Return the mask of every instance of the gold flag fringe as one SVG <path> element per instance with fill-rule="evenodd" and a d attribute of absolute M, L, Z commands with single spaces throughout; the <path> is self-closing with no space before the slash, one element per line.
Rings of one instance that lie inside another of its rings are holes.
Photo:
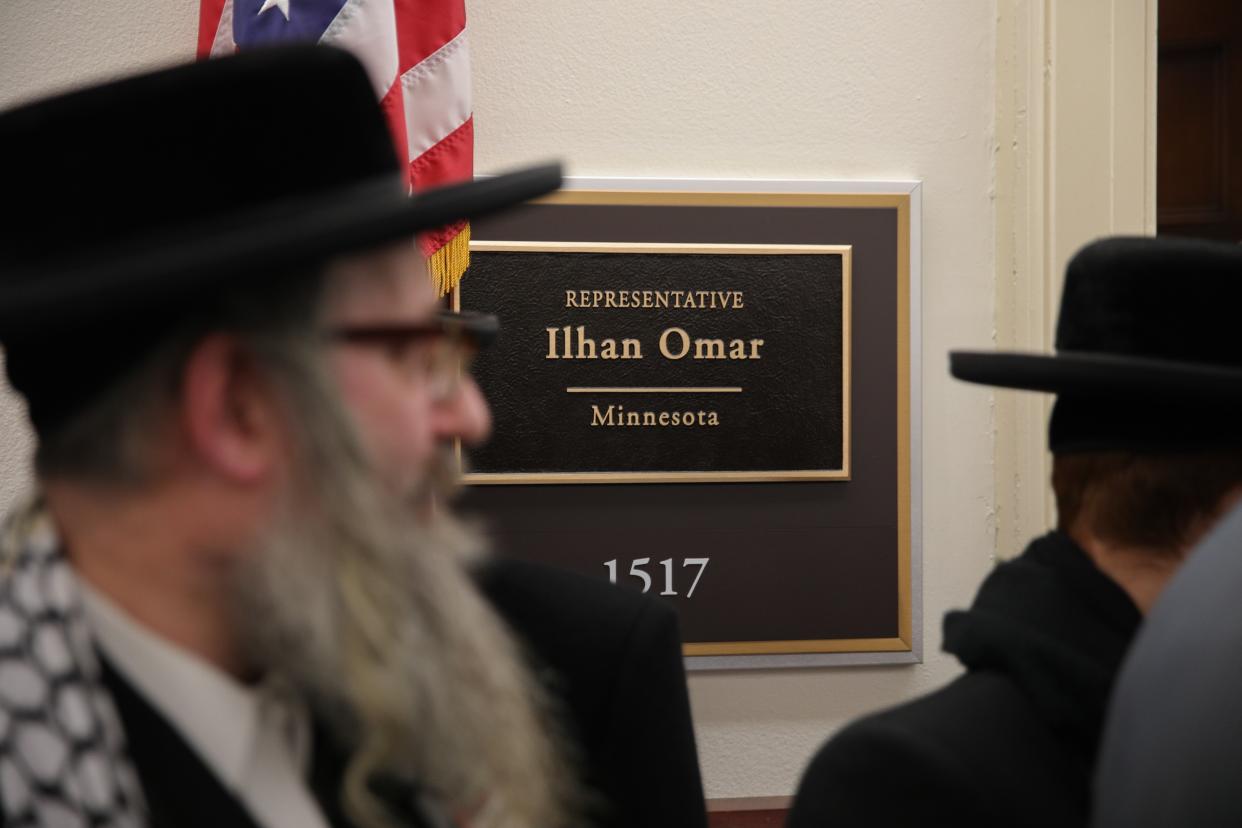
<path fill-rule="evenodd" d="M 429 260 L 431 278 L 436 287 L 438 296 L 442 297 L 457 287 L 470 263 L 469 247 L 470 237 L 470 225 L 466 224 L 461 231 L 434 253 Z"/>

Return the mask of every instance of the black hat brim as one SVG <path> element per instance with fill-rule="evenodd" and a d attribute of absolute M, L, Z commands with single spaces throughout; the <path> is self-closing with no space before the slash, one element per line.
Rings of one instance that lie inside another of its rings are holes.
<path fill-rule="evenodd" d="M 950 373 L 956 378 L 973 383 L 1008 388 L 1089 397 L 1113 396 L 1142 397 L 1206 402 L 1235 403 L 1242 402 L 1242 370 L 1208 364 L 1092 353 L 1060 352 L 1054 355 L 1004 352 L 954 351 L 950 353 Z"/>
<path fill-rule="evenodd" d="M 266 206 L 262 210 L 236 213 L 226 220 L 192 225 L 132 244 L 92 252 L 89 258 L 58 262 L 55 272 L 23 274 L 0 288 L 0 339 L 20 338 L 46 327 L 53 308 L 56 321 L 61 325 L 158 304 L 225 284 L 234 279 L 287 270 L 301 263 L 313 263 L 412 236 L 417 232 L 491 214 L 559 189 L 563 178 L 559 164 L 548 164 L 408 195 L 398 177 L 369 182 L 343 190 Z"/>

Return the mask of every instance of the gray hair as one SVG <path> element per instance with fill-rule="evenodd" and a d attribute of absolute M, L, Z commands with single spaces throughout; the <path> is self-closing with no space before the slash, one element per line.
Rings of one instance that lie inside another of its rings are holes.
<path fill-rule="evenodd" d="M 414 508 L 380 485 L 320 358 L 304 350 L 288 349 L 277 373 L 295 417 L 295 439 L 303 466 L 284 520 L 251 556 L 239 580 L 241 636 L 259 663 L 278 666 L 290 683 L 304 691 L 355 748 L 345 782 L 345 805 L 359 825 L 380 826 L 391 823 L 367 784 L 381 773 L 415 781 L 451 813 L 469 815 L 469 824 L 485 828 L 551 828 L 567 824 L 576 799 L 550 702 L 525 665 L 518 644 L 474 584 L 467 566 L 480 558 L 484 543 L 475 532 L 444 510 L 416 518 Z M 447 452 L 437 468 L 427 470 L 429 480 L 443 479 Z"/>
<path fill-rule="evenodd" d="M 391 825 L 392 819 L 369 785 L 384 774 L 414 781 L 453 815 L 465 814 L 478 828 L 554 828 L 571 824 L 578 799 L 549 700 L 526 667 L 520 647 L 475 586 L 468 569 L 485 545 L 477 534 L 447 513 L 418 518 L 378 483 L 354 426 L 328 373 L 318 326 L 331 282 L 325 271 L 272 279 L 223 294 L 183 324 L 89 406 L 41 440 L 36 461 L 40 475 L 111 486 L 140 487 L 158 480 L 157 435 L 174 409 L 187 359 L 203 336 L 216 330 L 237 333 L 277 390 L 293 433 L 298 471 L 281 519 L 236 570 L 236 632 L 253 664 L 294 685 L 352 751 L 342 792 L 347 811 L 357 824 L 374 828 Z M 445 477 L 443 464 L 428 471 L 428 481 Z"/>

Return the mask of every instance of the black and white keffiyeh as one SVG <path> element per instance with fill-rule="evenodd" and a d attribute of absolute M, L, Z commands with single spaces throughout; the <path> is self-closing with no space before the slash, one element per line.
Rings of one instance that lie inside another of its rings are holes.
<path fill-rule="evenodd" d="M 65 558 L 50 519 L 40 499 L 12 513 L 0 529 L 0 814 L 3 825 L 25 828 L 139 828 L 145 824 L 143 802 L 137 776 L 126 753 L 124 736 L 115 705 L 100 680 L 100 668 L 87 626 L 75 574 Z"/>

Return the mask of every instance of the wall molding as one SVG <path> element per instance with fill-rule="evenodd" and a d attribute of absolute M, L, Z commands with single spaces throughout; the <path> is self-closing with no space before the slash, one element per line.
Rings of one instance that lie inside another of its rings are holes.
<path fill-rule="evenodd" d="M 1000 350 L 1051 351 L 1065 265 L 1076 249 L 1099 235 L 1155 233 L 1156 43 L 1157 0 L 1007 0 L 999 4 L 996 24 L 995 239 L 996 284 L 994 344 Z M 1050 396 L 997 390 L 994 394 L 995 551 L 1003 558 L 1018 553 L 1029 539 L 1055 523 L 1055 505 L 1048 485 L 1051 463 L 1045 445 Z"/>

